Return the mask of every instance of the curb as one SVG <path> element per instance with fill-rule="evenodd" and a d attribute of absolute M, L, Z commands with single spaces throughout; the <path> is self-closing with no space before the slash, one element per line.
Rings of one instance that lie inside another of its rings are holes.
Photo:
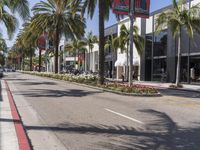
<path fill-rule="evenodd" d="M 108 92 L 120 95 L 126 96 L 130 96 L 145 97 L 161 97 L 162 95 L 162 94 L 158 92 L 159 93 L 153 94 L 143 94 L 131 93 L 127 93 L 123 92 L 115 91 L 108 89 L 98 87 L 85 84 L 78 83 L 76 82 L 72 82 L 64 80 L 56 79 L 54 78 L 41 76 L 37 75 L 32 75 L 35 76 L 40 77 L 48 79 L 51 79 L 57 81 L 62 81 L 76 85 L 85 87 L 94 89 L 99 90 L 104 92 Z M 24 73 L 23 74 L 31 75 L 33 74 Z M 151 87 L 153 87 L 152 85 Z"/>
<path fill-rule="evenodd" d="M 19 149 L 22 150 L 31 150 L 31 149 L 28 138 L 23 126 L 20 116 L 16 107 L 16 105 L 14 101 L 13 96 L 8 85 L 7 81 L 5 80 L 4 80 L 6 87 L 6 89 L 10 105 L 12 116 L 14 121 L 15 119 L 16 121 L 14 123 L 16 133 L 19 145 Z"/>
<path fill-rule="evenodd" d="M 172 88 L 168 87 L 170 88 L 166 88 L 172 90 L 184 91 L 191 92 L 195 92 L 200 93 L 200 91 L 191 89 L 187 89 L 181 88 L 183 89 L 179 88 Z"/>
<path fill-rule="evenodd" d="M 183 91 L 190 92 L 195 92 L 200 93 L 200 91 L 192 89 L 188 89 L 183 87 L 184 88 L 179 88 L 165 87 L 156 86 L 152 85 L 153 86 L 149 85 L 141 84 L 145 86 L 149 86 L 159 89 L 157 90 L 162 90 L 166 89 L 171 90 Z"/>

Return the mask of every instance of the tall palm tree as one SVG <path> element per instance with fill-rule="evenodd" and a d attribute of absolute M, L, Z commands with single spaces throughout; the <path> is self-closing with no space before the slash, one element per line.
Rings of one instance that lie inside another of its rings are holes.
<path fill-rule="evenodd" d="M 186 1 L 182 0 L 177 0 L 179 1 L 173 0 L 172 0 L 173 4 L 173 8 L 172 9 L 162 13 L 157 17 L 156 22 L 156 28 L 157 32 L 160 32 L 168 27 L 169 27 L 174 38 L 178 36 L 178 55 L 177 60 L 176 79 L 176 86 L 179 86 L 180 82 L 180 77 L 181 57 L 181 45 L 180 47 L 181 41 L 181 29 L 185 28 L 190 39 L 194 37 L 194 33 L 195 31 L 200 32 L 200 25 L 199 27 L 200 21 L 200 15 L 199 17 L 200 11 L 200 3 L 193 6 L 189 9 L 186 6 Z"/>
<path fill-rule="evenodd" d="M 37 44 L 38 35 L 33 32 L 30 27 L 31 24 L 30 21 L 27 21 L 27 22 L 23 24 L 23 28 L 18 34 L 16 41 L 16 46 L 19 50 L 19 48 L 25 51 L 22 53 L 27 54 L 25 55 L 31 59 L 29 59 L 30 61 L 30 71 L 32 71 L 32 60 Z"/>
<path fill-rule="evenodd" d="M 0 52 L 6 52 L 7 50 L 7 46 L 6 41 L 2 38 L 0 38 Z"/>
<path fill-rule="evenodd" d="M 127 68 L 131 66 L 127 65 L 129 64 L 129 54 L 128 56 L 129 42 L 130 30 L 126 28 L 126 27 L 123 23 L 122 26 L 120 28 L 120 44 L 121 50 L 126 50 L 127 66 Z M 145 41 L 143 37 L 139 35 L 139 28 L 136 26 L 133 27 L 134 41 L 132 42 L 134 42 L 136 49 L 139 55 L 141 56 L 144 49 L 145 43 Z M 130 69 L 126 69 L 126 78 L 128 82 L 128 80 L 129 70 Z"/>
<path fill-rule="evenodd" d="M 118 48 L 120 48 L 120 38 L 118 37 L 114 37 L 112 34 L 106 41 L 105 45 L 105 49 L 109 49 L 110 47 L 111 51 L 112 65 L 112 77 L 113 79 L 114 71 L 114 58 L 113 53 L 116 53 Z"/>
<path fill-rule="evenodd" d="M 55 51 L 55 73 L 58 73 L 58 62 L 59 48 L 59 44 L 61 37 L 61 36 L 70 37 L 76 39 L 81 37 L 84 35 L 85 23 L 85 19 L 83 19 L 81 13 L 80 15 L 81 7 L 81 3 L 79 2 L 75 3 L 70 0 L 48 0 L 46 1 L 42 1 L 38 3 L 32 8 L 34 15 L 32 22 L 32 30 L 36 32 L 36 33 L 40 35 L 45 31 L 49 32 L 48 33 L 48 37 L 53 40 Z"/>
<path fill-rule="evenodd" d="M 29 66 L 31 72 L 33 68 L 33 57 L 35 53 L 35 50 L 37 46 L 37 41 L 39 37 L 39 35 L 35 34 L 34 31 L 31 30 L 31 21 L 26 21 L 28 22 L 24 23 L 23 28 L 24 26 L 23 31 L 23 33 L 21 37 L 23 41 L 23 43 L 28 50 L 29 54 L 29 61 L 30 59 Z"/>
<path fill-rule="evenodd" d="M 65 45 L 65 51 L 72 51 L 70 52 L 74 53 L 75 58 L 74 56 L 74 63 L 76 67 L 76 61 L 77 63 L 76 57 L 77 59 L 77 54 L 81 51 L 85 51 L 86 50 L 85 45 L 86 47 L 86 42 L 82 40 L 75 40 L 71 43 L 69 43 Z"/>
<path fill-rule="evenodd" d="M 87 10 L 87 14 L 91 17 L 89 18 L 93 18 L 94 12 L 97 5 L 98 3 L 99 15 L 99 82 L 100 84 L 104 84 L 104 59 L 105 61 L 104 47 L 105 43 L 104 30 L 105 25 L 104 24 L 105 19 L 108 19 L 109 17 L 109 12 L 112 5 L 112 0 L 83 0 L 84 4 L 83 11 L 84 13 L 86 9 Z"/>
<path fill-rule="evenodd" d="M 24 20 L 28 18 L 29 16 L 29 4 L 27 0 L 1 0 L 0 3 L 0 21 L 4 23 L 5 27 L 6 27 L 9 38 L 11 38 L 16 29 L 17 25 L 18 25 L 17 20 L 13 14 L 17 12 L 22 19 Z"/>
<path fill-rule="evenodd" d="M 86 40 L 87 46 L 88 44 L 89 52 L 89 62 L 88 67 L 89 65 L 89 70 L 91 69 L 90 66 L 91 68 L 90 63 L 90 57 L 91 55 L 90 54 L 92 53 L 94 46 L 94 44 L 98 42 L 97 36 L 93 35 L 92 31 L 91 33 L 90 31 L 87 35 Z"/>

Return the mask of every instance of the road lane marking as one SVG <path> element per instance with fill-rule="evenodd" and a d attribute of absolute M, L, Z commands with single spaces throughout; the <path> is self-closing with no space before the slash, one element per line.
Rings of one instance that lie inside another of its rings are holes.
<path fill-rule="evenodd" d="M 125 118 L 138 123 L 143 124 L 144 124 L 144 123 L 136 119 L 130 117 L 122 114 L 106 108 L 103 108 L 107 111 L 110 112 Z"/>

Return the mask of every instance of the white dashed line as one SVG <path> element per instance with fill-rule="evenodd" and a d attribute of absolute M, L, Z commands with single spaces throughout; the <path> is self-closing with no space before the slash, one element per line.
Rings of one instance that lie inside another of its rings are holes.
<path fill-rule="evenodd" d="M 120 116 L 130 120 L 136 122 L 140 124 L 144 124 L 144 123 L 136 119 L 130 117 L 117 112 L 113 111 L 109 109 L 105 108 L 105 110 L 112 113 Z"/>

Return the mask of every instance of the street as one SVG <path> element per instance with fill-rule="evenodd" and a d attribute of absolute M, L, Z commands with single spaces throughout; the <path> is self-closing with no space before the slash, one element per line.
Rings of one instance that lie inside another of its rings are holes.
<path fill-rule="evenodd" d="M 34 150 L 60 150 L 64 149 L 71 150 L 140 150 L 158 149 L 171 150 L 179 149 L 184 150 L 199 150 L 200 146 L 200 93 L 174 90 L 162 90 L 163 97 L 140 97 L 124 96 L 110 93 L 74 84 L 67 82 L 17 73 L 6 73 L 3 79 L 7 81 L 12 93 L 24 126 L 31 144 Z"/>

